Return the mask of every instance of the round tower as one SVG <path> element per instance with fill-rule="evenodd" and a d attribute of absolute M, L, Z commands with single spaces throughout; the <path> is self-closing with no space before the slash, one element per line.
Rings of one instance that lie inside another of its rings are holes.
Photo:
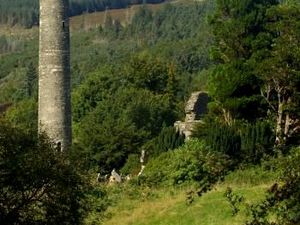
<path fill-rule="evenodd" d="M 68 11 L 68 0 L 40 0 L 40 21 L 39 52 L 39 107 L 38 111 L 39 133 L 45 133 L 56 145 L 60 150 L 66 150 L 70 145 L 72 140 L 71 123 L 71 107 L 70 84 L 70 43 Z"/>

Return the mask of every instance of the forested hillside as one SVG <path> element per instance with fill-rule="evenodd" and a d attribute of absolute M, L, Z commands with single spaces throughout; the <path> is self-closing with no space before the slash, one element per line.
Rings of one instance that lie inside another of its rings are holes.
<path fill-rule="evenodd" d="M 0 24 L 7 24 L 13 26 L 17 24 L 21 25 L 25 27 L 30 27 L 38 24 L 39 10 L 39 0 L 1 0 L 0 5 Z M 89 12 L 102 11 L 108 8 L 111 9 L 124 8 L 132 4 L 141 4 L 144 0 L 70 0 L 70 6 L 69 15 L 71 16 L 78 15 L 84 12 Z M 165 0 L 148 0 L 143 3 L 161 3 Z"/>
<path fill-rule="evenodd" d="M 109 19 L 104 26 L 87 32 L 78 31 L 73 34 L 71 42 L 72 60 L 72 69 L 74 136 L 81 150 L 77 153 L 90 155 L 90 163 L 94 166 L 102 164 L 101 168 L 107 172 L 113 168 L 122 168 L 129 154 L 136 154 L 141 146 L 159 134 L 163 126 L 170 126 L 182 116 L 182 105 L 185 98 L 197 84 L 204 85 L 205 81 L 199 80 L 200 72 L 210 65 L 207 46 L 211 43 L 211 35 L 205 21 L 206 16 L 213 7 L 210 3 L 204 4 L 190 3 L 192 4 L 166 5 L 158 12 L 153 12 L 146 7 L 142 7 L 132 19 L 132 23 L 126 27 L 117 22 L 113 23 Z M 20 126 L 36 127 L 36 108 L 35 101 L 37 94 L 37 39 L 26 41 L 20 51 L 10 51 L 1 57 L 0 73 L 1 81 L 0 87 L 1 93 L 0 102 L 16 102 L 16 108 L 6 114 L 12 121 L 19 118 L 15 117 L 19 112 L 24 110 L 24 122 Z M 89 139 L 99 132 L 104 135 L 94 140 Z M 99 126 L 94 126 L 91 130 L 89 123 L 93 123 L 99 120 Z M 141 117 L 140 110 L 145 112 L 143 120 Z M 120 137 L 113 140 L 110 136 Z M 30 119 L 34 115 L 34 120 Z"/>
<path fill-rule="evenodd" d="M 300 223 L 300 165 L 300 6 L 298 0 L 216 0 L 212 1 L 179 1 L 164 4 L 159 10 L 152 11 L 144 4 L 132 17 L 130 23 L 123 23 L 108 16 L 104 24 L 87 29 L 83 26 L 71 33 L 71 47 L 73 145 L 68 153 L 60 153 L 45 136 L 37 138 L 38 76 L 38 37 L 37 32 L 30 37 L 4 35 L 0 40 L 0 102 L 4 112 L 0 117 L 0 225 L 47 224 L 86 225 L 115 224 L 156 225 L 160 224 L 211 225 L 294 225 Z M 192 137 L 188 140 L 174 128 L 174 122 L 185 119 L 185 104 L 193 91 L 207 92 L 210 98 L 207 112 L 193 128 Z M 112 175 L 116 171 L 125 178 L 123 183 L 108 185 L 106 177 Z M 140 158 L 144 151 L 145 156 L 142 164 Z"/>

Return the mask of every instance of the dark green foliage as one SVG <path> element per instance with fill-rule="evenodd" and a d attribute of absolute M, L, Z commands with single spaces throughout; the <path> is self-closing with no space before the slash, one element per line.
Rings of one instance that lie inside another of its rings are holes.
<path fill-rule="evenodd" d="M 299 104 L 299 73 L 300 69 L 299 56 L 299 44 L 300 36 L 299 29 L 300 23 L 299 6 L 291 3 L 284 3 L 274 0 L 232 1 L 217 1 L 217 10 L 211 21 L 215 38 L 215 44 L 212 50 L 212 55 L 218 64 L 210 78 L 209 90 L 215 102 L 214 107 L 214 113 L 230 126 L 237 118 L 253 123 L 267 117 L 274 125 L 275 137 L 274 144 L 283 150 L 285 146 L 294 142 L 299 133 L 297 129 L 299 118 L 298 110 Z"/>
<path fill-rule="evenodd" d="M 121 170 L 120 169 L 121 174 L 126 175 L 134 175 L 134 176 L 138 174 L 141 169 L 140 156 L 141 155 L 135 154 L 129 154 L 125 164 Z"/>
<path fill-rule="evenodd" d="M 230 156 L 234 158 L 238 158 L 240 156 L 241 152 L 240 153 L 241 147 L 241 138 L 238 132 L 235 127 L 233 127 L 223 124 L 219 122 L 212 121 L 208 121 L 208 122 L 199 125 L 193 134 L 193 136 L 205 141 L 205 142 L 212 150 L 217 152 L 221 152 Z"/>
<path fill-rule="evenodd" d="M 26 93 L 28 97 L 33 97 L 33 96 L 37 97 L 37 93 L 34 92 L 37 92 L 37 80 L 38 76 L 37 71 L 33 64 L 31 63 L 27 66 L 27 70 L 25 76 L 25 85 Z"/>
<path fill-rule="evenodd" d="M 196 140 L 191 140 L 181 147 L 173 151 L 169 151 L 161 154 L 157 157 L 150 160 L 146 166 L 143 176 L 141 178 L 141 182 L 150 185 L 178 185 L 192 182 L 197 182 L 201 187 L 201 188 L 210 186 L 216 182 L 224 176 L 230 164 L 230 160 L 223 154 L 216 152 L 212 152 L 207 149 L 203 143 Z"/>
<path fill-rule="evenodd" d="M 189 206 L 193 203 L 195 199 L 194 200 L 195 192 L 192 190 L 188 191 L 186 193 L 186 204 Z"/>
<path fill-rule="evenodd" d="M 263 101 L 263 98 L 260 94 L 260 80 L 252 74 L 250 66 L 244 66 L 242 61 L 238 60 L 234 61 L 228 63 L 217 66 L 210 76 L 209 81 L 209 92 L 211 96 L 215 102 L 214 106 L 216 114 L 222 115 L 224 121 L 229 124 L 235 119 L 241 119 L 251 121 L 251 122 L 258 118 L 266 116 L 266 114 L 263 108 L 265 105 Z"/>
<path fill-rule="evenodd" d="M 155 13 L 152 13 L 151 10 L 146 7 L 142 7 L 138 13 L 133 17 L 132 22 L 127 29 L 127 35 L 132 38 L 143 41 L 149 41 L 149 43 L 155 43 L 159 39 L 163 39 L 167 41 L 174 40 L 180 40 L 184 39 L 197 37 L 199 29 L 204 28 L 204 24 L 205 17 L 209 11 L 213 8 L 213 2 L 202 2 L 204 3 L 199 3 L 179 4 L 179 6 L 175 6 L 172 4 L 166 4 L 163 9 Z M 199 26 L 199 22 L 203 22 L 204 23 Z"/>
<path fill-rule="evenodd" d="M 154 156 L 158 156 L 160 153 L 177 148 L 183 144 L 185 139 L 184 135 L 181 135 L 173 126 L 171 127 L 163 127 L 161 131 L 158 136 L 144 145 L 143 147 L 146 151 L 148 155 Z"/>
<path fill-rule="evenodd" d="M 200 124 L 194 132 L 193 135 L 201 139 L 214 151 L 219 151 L 224 153 L 236 159 L 241 160 L 248 162 L 255 163 L 259 163 L 263 156 L 267 155 L 271 155 L 273 153 L 274 135 L 272 128 L 268 122 L 259 121 L 255 124 L 243 123 L 236 123 L 230 126 L 220 122 L 206 120 L 204 124 Z"/>
<path fill-rule="evenodd" d="M 28 28 L 38 24 L 39 14 L 39 0 L 2 0 L 0 6 L 0 24 L 8 24 L 12 26 L 18 24 Z M 131 4 L 141 4 L 143 0 L 70 0 L 69 13 L 70 16 L 74 16 L 86 12 L 105 11 L 108 7 L 109 9 L 120 8 L 124 8 Z M 147 3 L 160 3 L 165 0 L 148 0 Z"/>
<path fill-rule="evenodd" d="M 78 87 L 73 93 L 72 97 L 73 111 L 73 121 L 78 122 L 96 107 L 98 103 L 106 99 L 111 95 L 118 89 L 119 81 L 116 79 L 114 79 L 114 71 L 110 68 L 101 68 L 103 69 L 94 74 L 89 75 L 89 77 L 85 80 L 83 84 Z"/>
<path fill-rule="evenodd" d="M 261 78 L 255 74 L 253 66 L 247 62 L 251 57 L 253 53 L 252 46 L 260 32 L 264 32 L 264 23 L 266 15 L 266 10 L 272 5 L 276 5 L 276 0 L 252 0 L 232 1 L 234 0 L 224 1 L 219 0 L 217 3 L 215 14 L 211 19 L 211 23 L 215 39 L 215 43 L 212 49 L 212 55 L 214 59 L 218 64 L 210 77 L 209 86 L 209 90 L 210 94 L 214 99 L 220 115 L 223 116 L 224 121 L 229 125 L 235 119 L 245 119 L 249 121 L 255 121 L 255 119 L 266 116 L 266 112 L 264 109 L 263 99 L 260 92 Z"/>
<path fill-rule="evenodd" d="M 107 29 L 105 28 L 100 32 L 109 38 L 116 37 L 122 40 L 129 40 L 144 48 L 147 47 L 151 47 L 151 52 L 156 55 L 160 55 L 164 58 L 172 59 L 175 63 L 176 67 L 180 68 L 190 73 L 195 72 L 206 67 L 210 64 L 208 47 L 212 41 L 210 30 L 206 22 L 206 16 L 212 11 L 214 3 L 210 1 L 198 3 L 192 2 L 185 4 L 178 3 L 174 4 L 167 4 L 160 10 L 153 12 L 148 7 L 141 7 L 139 11 L 134 15 L 130 24 L 120 30 L 117 26 L 112 24 Z"/>
<path fill-rule="evenodd" d="M 105 213 L 108 207 L 112 205 L 112 201 L 110 198 L 107 188 L 98 184 L 96 187 L 91 188 L 87 190 L 85 190 L 85 193 L 86 197 L 84 203 L 84 207 L 87 212 L 87 213 L 84 219 L 84 225 L 96 225 L 102 222 L 106 217 Z"/>
<path fill-rule="evenodd" d="M 300 166 L 299 168 L 300 153 L 299 148 L 294 149 L 290 155 L 286 157 L 281 157 L 277 160 L 280 168 L 282 172 L 280 182 L 276 183 L 268 190 L 268 194 L 265 200 L 258 204 L 250 206 L 251 218 L 252 219 L 245 223 L 248 225 L 294 225 L 300 223 L 300 188 L 299 190 L 300 182 Z"/>
<path fill-rule="evenodd" d="M 193 18 L 199 18 L 200 15 L 204 16 L 205 13 L 200 10 L 194 10 L 194 4 L 187 4 L 184 11 L 181 10 L 182 5 L 173 4 L 172 9 L 178 14 L 171 14 L 172 20 L 177 20 L 179 15 L 183 24 L 190 24 L 197 35 L 191 35 L 187 32 L 184 39 L 179 42 L 175 40 L 165 41 L 165 37 L 160 37 L 157 44 L 149 46 L 141 43 L 133 38 L 134 34 L 128 35 L 124 40 L 121 33 L 119 38 L 108 38 L 101 32 L 97 29 L 86 32 L 73 32 L 71 39 L 71 43 L 72 87 L 75 88 L 92 73 L 97 72 L 104 67 L 111 66 L 118 71 L 124 71 L 123 65 L 127 63 L 129 58 L 143 58 L 144 61 L 151 61 L 148 65 L 150 68 L 157 57 L 160 64 L 169 64 L 162 72 L 162 80 L 164 80 L 169 67 L 173 65 L 177 74 L 181 74 L 174 77 L 176 81 L 174 85 L 177 89 L 176 96 L 182 100 L 186 94 L 190 91 L 190 85 L 197 76 L 197 71 L 203 67 L 207 67 L 209 63 L 208 54 L 208 47 L 211 41 L 210 32 L 207 25 L 203 19 L 196 22 L 188 22 Z M 4 94 L 0 96 L 0 102 L 5 102 L 18 101 L 26 97 L 24 88 L 26 68 L 31 64 L 36 68 L 37 62 L 38 45 L 37 42 L 38 38 L 35 34 L 32 40 L 22 39 L 23 44 L 21 50 L 17 52 L 11 52 L 4 56 L 0 56 L 0 78 L 8 77 L 0 87 L 0 91 Z M 167 15 L 167 9 L 161 9 L 159 13 L 164 14 L 164 22 L 166 26 L 171 15 Z M 181 27 L 174 27 L 174 32 L 179 32 Z M 150 33 L 149 29 L 144 33 Z M 151 24 L 154 21 L 147 21 Z M 204 6 L 203 10 L 207 10 Z M 19 94 L 19 90 L 23 91 Z M 103 72 L 108 74 L 110 72 Z"/>
<path fill-rule="evenodd" d="M 179 72 L 174 64 L 167 60 L 159 57 L 155 57 L 150 55 L 143 56 L 133 57 L 125 67 L 125 79 L 128 85 L 132 85 L 137 88 L 146 89 L 154 93 L 159 94 L 167 94 L 171 100 L 176 101 L 177 93 L 179 90 L 178 85 L 179 81 L 178 80 Z"/>
<path fill-rule="evenodd" d="M 230 205 L 232 212 L 232 216 L 234 216 L 240 211 L 239 207 L 240 205 L 244 200 L 243 196 L 233 193 L 233 192 L 232 188 L 228 187 L 227 188 L 224 194 L 227 200 Z"/>
<path fill-rule="evenodd" d="M 46 139 L 42 137 L 37 142 L 35 133 L 25 133 L 16 128 L 12 128 L 3 121 L 1 121 L 0 130 L 0 220 L 2 225 L 43 224 L 73 224 L 80 224 L 83 215 L 79 212 L 81 207 L 80 202 L 83 197 L 82 192 L 83 184 L 82 179 L 74 167 L 69 164 L 67 157 L 63 154 L 54 150 Z"/>
<path fill-rule="evenodd" d="M 26 131 L 30 131 L 37 130 L 38 126 L 38 105 L 36 100 L 32 99 L 26 99 L 24 100 L 19 102 L 12 106 L 5 114 L 5 119 L 9 121 L 13 126 L 23 130 Z"/>
<path fill-rule="evenodd" d="M 254 46 L 254 53 L 250 62 L 255 64 L 255 71 L 260 77 L 264 83 L 261 88 L 261 92 L 269 106 L 269 110 L 273 120 L 276 125 L 275 132 L 276 138 L 275 142 L 277 147 L 284 149 L 285 145 L 296 144 L 292 138 L 299 138 L 299 134 L 297 126 L 299 126 L 299 112 L 300 100 L 299 96 L 300 86 L 300 63 L 299 59 L 300 55 L 299 40 L 300 42 L 300 7 L 292 4 L 282 4 L 280 5 L 271 7 L 267 10 L 265 28 L 266 31 L 261 33 Z"/>
<path fill-rule="evenodd" d="M 159 95 L 157 96 L 148 91 L 140 89 L 125 89 L 118 90 L 115 94 L 104 100 L 99 102 L 97 107 L 80 121 L 77 138 L 83 149 L 86 149 L 98 163 L 103 173 L 109 172 L 114 168 L 121 168 L 124 164 L 128 154 L 138 152 L 139 147 L 143 145 L 147 139 L 149 139 L 158 134 L 163 123 L 169 124 L 174 120 L 169 116 L 173 113 L 169 107 L 169 101 L 167 97 Z"/>
<path fill-rule="evenodd" d="M 146 57 L 135 57 L 122 67 L 113 69 L 109 67 L 91 75 L 85 82 L 77 88 L 73 95 L 74 128 L 74 133 L 80 150 L 78 153 L 88 160 L 90 165 L 98 164 L 101 173 L 109 173 L 113 168 L 120 169 L 126 161 L 128 155 L 139 152 L 141 146 L 159 134 L 163 124 L 169 125 L 173 124 L 177 116 L 177 107 L 176 90 L 174 87 L 176 83 L 175 77 L 177 74 L 166 65 L 162 60 Z"/>
<path fill-rule="evenodd" d="M 266 155 L 270 155 L 274 153 L 273 151 L 274 139 L 275 139 L 274 132 L 269 122 L 262 121 L 258 121 L 258 122 L 252 125 L 250 124 L 246 124 L 241 130 L 241 146 L 242 156 L 246 161 L 256 163 L 260 162 L 261 159 Z"/>

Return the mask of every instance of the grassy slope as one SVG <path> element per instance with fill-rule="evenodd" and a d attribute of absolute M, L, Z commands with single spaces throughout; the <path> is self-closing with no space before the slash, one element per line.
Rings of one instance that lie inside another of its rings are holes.
<path fill-rule="evenodd" d="M 104 23 L 105 15 L 109 16 L 114 20 L 120 20 L 121 24 L 126 25 L 142 5 L 134 5 L 127 9 L 117 9 L 109 10 L 106 12 L 102 11 L 98 12 L 84 14 L 76 16 L 70 18 L 70 23 L 71 31 L 86 30 L 98 27 Z M 34 27 L 31 29 L 25 29 L 19 26 L 10 27 L 6 25 L 0 25 L 0 35 L 15 36 L 26 38 L 35 38 L 38 31 L 38 27 Z M 168 3 L 164 2 L 159 4 L 146 4 L 151 10 L 156 11 L 163 7 L 163 6 Z M 178 0 L 170 2 L 174 4 L 181 3 L 187 4 L 192 2 L 195 0 Z M 201 1 L 203 0 L 198 0 Z"/>
<path fill-rule="evenodd" d="M 230 207 L 224 196 L 226 186 L 222 186 L 199 198 L 196 198 L 193 204 L 188 206 L 185 202 L 185 191 L 179 191 L 172 194 L 166 193 L 158 199 L 142 202 L 130 202 L 126 199 L 121 201 L 115 208 L 109 209 L 112 217 L 104 222 L 105 225 L 187 225 L 240 225 L 246 220 L 246 211 L 244 207 L 237 216 L 232 217 Z M 232 187 L 236 194 L 237 193 L 242 194 L 245 198 L 247 203 L 249 204 L 257 202 L 263 198 L 267 185 L 259 185 L 261 186 L 247 187 Z"/>
<path fill-rule="evenodd" d="M 138 10 L 143 5 L 133 5 L 131 8 L 127 9 L 117 9 L 109 10 L 106 12 L 97 12 L 86 14 L 81 15 L 73 17 L 70 19 L 71 25 L 71 30 L 77 30 L 82 28 L 87 29 L 95 28 L 101 26 L 99 25 L 103 25 L 105 20 L 105 16 L 109 16 L 114 20 L 118 20 L 122 23 L 120 24 L 126 25 Z M 162 3 L 160 4 L 147 4 L 147 5 L 150 9 L 154 11 L 159 9 L 166 3 Z"/>
<path fill-rule="evenodd" d="M 152 198 L 142 198 L 142 200 L 132 199 L 125 194 L 120 198 L 119 202 L 108 210 L 110 217 L 104 221 L 104 225 L 193 225 L 240 225 L 244 223 L 248 216 L 245 204 L 251 204 L 259 202 L 265 195 L 265 191 L 275 179 L 276 174 L 263 172 L 262 171 L 252 168 L 245 171 L 238 171 L 228 176 L 224 182 L 216 186 L 215 189 L 204 195 L 201 198 L 195 197 L 195 201 L 190 205 L 186 205 L 186 192 L 189 188 L 178 190 L 163 189 L 157 190 L 150 190 Z M 237 216 L 232 216 L 230 206 L 224 195 L 225 191 L 227 187 L 231 187 L 234 193 L 242 195 L 245 199 L 240 211 Z M 146 190 L 145 196 L 150 195 Z"/>
<path fill-rule="evenodd" d="M 105 16 L 110 16 L 113 20 L 117 20 L 121 22 L 121 24 L 125 26 L 126 24 L 130 23 L 130 21 L 134 15 L 142 5 L 134 5 L 127 9 L 119 9 L 109 10 L 106 12 L 97 12 L 76 16 L 71 18 L 70 23 L 71 21 L 71 30 L 76 30 L 84 28 L 85 29 L 89 29 L 97 27 L 104 24 L 105 18 Z M 164 3 L 156 4 L 147 4 L 147 7 L 153 11 L 156 11 L 163 7 L 168 2 L 162 2 Z M 174 4 L 183 3 L 185 4 L 192 3 L 195 1 L 193 0 L 177 0 L 170 3 Z M 203 0 L 199 0 L 197 1 L 201 1 Z"/>

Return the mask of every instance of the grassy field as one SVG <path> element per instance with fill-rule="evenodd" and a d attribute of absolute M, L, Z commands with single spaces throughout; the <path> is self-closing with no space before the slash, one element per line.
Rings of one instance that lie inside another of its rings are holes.
<path fill-rule="evenodd" d="M 107 212 L 108 218 L 104 221 L 103 225 L 194 225 L 240 225 L 244 224 L 248 216 L 248 211 L 245 206 L 251 204 L 257 203 L 264 198 L 267 189 L 275 179 L 276 174 L 268 172 L 263 172 L 259 169 L 252 168 L 244 171 L 237 171 L 232 174 L 228 175 L 223 183 L 219 184 L 211 191 L 205 194 L 200 198 L 195 195 L 194 202 L 189 205 L 186 202 L 186 192 L 193 188 L 187 187 L 179 189 L 158 189 L 146 190 L 142 194 L 140 198 L 132 198 L 132 195 L 123 194 L 114 206 L 109 208 Z M 231 207 L 224 195 L 227 187 L 231 187 L 234 193 L 244 196 L 244 201 L 241 205 L 240 211 L 236 216 L 232 216 Z"/>
<path fill-rule="evenodd" d="M 109 225 L 192 225 L 241 225 L 247 219 L 247 211 L 244 206 L 241 209 L 237 216 L 232 216 L 231 209 L 229 204 L 224 196 L 226 186 L 221 186 L 199 198 L 195 196 L 195 200 L 190 206 L 186 202 L 186 190 L 175 190 L 171 191 L 167 190 L 153 190 L 153 194 L 160 196 L 151 200 L 139 202 L 128 199 L 120 199 L 120 202 L 116 206 L 109 209 L 108 212 L 112 217 L 108 219 L 102 224 Z M 268 186 L 269 185 L 257 185 L 259 186 L 247 187 L 231 186 L 234 192 L 244 196 L 246 205 L 247 204 L 255 203 L 264 198 L 264 193 Z"/>

